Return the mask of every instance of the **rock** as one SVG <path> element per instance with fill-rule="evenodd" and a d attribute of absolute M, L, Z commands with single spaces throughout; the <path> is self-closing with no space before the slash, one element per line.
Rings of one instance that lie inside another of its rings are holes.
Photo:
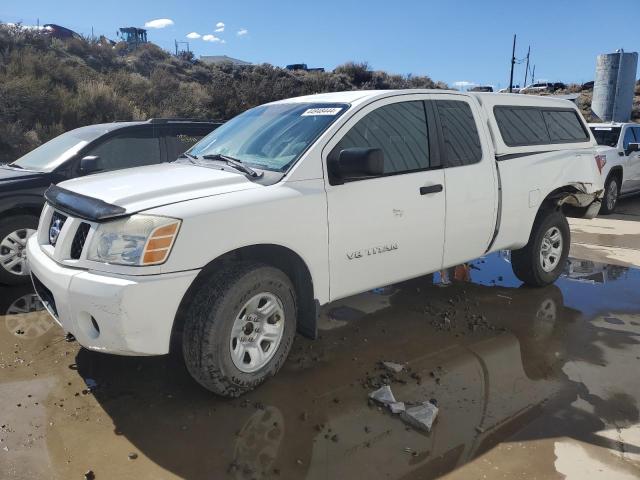
<path fill-rule="evenodd" d="M 382 404 L 387 405 L 391 403 L 396 403 L 396 400 L 393 394 L 389 385 L 385 385 L 380 388 L 369 394 L 369 397 L 377 402 Z"/>
<path fill-rule="evenodd" d="M 338 435 L 336 434 L 334 434 L 331 438 L 331 440 L 335 443 L 337 443 L 339 439 Z"/>
<path fill-rule="evenodd" d="M 394 414 L 396 414 L 404 412 L 406 410 L 404 402 L 397 402 L 388 404 L 390 411 Z"/>
<path fill-rule="evenodd" d="M 128 457 L 130 460 L 134 460 L 138 458 L 138 454 L 134 452 L 130 452 L 128 455 Z"/>
<path fill-rule="evenodd" d="M 438 408 L 430 402 L 423 402 L 422 404 L 417 406 L 408 408 L 403 412 L 401 414 L 401 418 L 408 424 L 415 428 L 429 432 L 438 413 Z"/>
<path fill-rule="evenodd" d="M 68 342 L 74 342 L 76 340 L 74 335 L 70 333 L 67 333 L 65 337 L 65 341 Z"/>
<path fill-rule="evenodd" d="M 84 475 L 85 480 L 93 480 L 95 479 L 95 475 L 93 471 L 92 470 L 88 470 Z"/>
<path fill-rule="evenodd" d="M 386 361 L 383 361 L 382 364 L 385 368 L 395 373 L 399 373 L 403 371 L 404 367 L 404 365 L 398 363 Z"/>

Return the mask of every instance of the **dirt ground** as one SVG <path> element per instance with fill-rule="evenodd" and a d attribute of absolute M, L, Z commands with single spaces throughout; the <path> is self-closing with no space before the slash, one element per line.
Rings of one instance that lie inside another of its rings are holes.
<path fill-rule="evenodd" d="M 436 478 L 465 479 L 640 479 L 640 375 L 640 199 L 622 201 L 617 214 L 589 222 L 572 220 L 572 258 L 558 283 L 543 289 L 522 288 L 511 272 L 508 253 L 494 254 L 449 272 L 454 281 L 446 287 L 438 274 L 359 295 L 327 306 L 321 315 L 321 338 L 314 342 L 299 337 L 283 370 L 254 392 L 235 400 L 220 399 L 203 390 L 190 379 L 178 355 L 150 358 L 120 357 L 90 352 L 65 339 L 64 333 L 48 316 L 28 287 L 0 289 L 0 469 L 2 479 L 82 479 L 90 470 L 96 479 L 298 479 L 427 479 Z M 396 398 L 406 402 L 435 401 L 440 410 L 430 433 L 421 432 L 405 424 L 400 417 L 368 401 L 368 393 L 389 382 Z M 405 370 L 394 374 L 380 365 L 381 360 L 402 363 Z"/>

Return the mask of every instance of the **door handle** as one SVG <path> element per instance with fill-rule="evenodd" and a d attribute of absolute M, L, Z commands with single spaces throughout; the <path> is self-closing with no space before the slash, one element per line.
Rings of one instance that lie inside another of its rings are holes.
<path fill-rule="evenodd" d="M 423 195 L 442 192 L 443 190 L 443 185 L 441 184 L 434 184 L 436 185 L 432 185 L 420 187 L 419 191 L 421 195 Z"/>

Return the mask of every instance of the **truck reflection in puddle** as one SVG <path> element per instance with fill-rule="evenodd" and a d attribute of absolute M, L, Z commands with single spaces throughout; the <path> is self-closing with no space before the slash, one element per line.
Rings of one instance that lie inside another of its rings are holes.
<path fill-rule="evenodd" d="M 46 437 L 54 466 L 62 479 L 72 476 L 66 458 L 81 458 L 99 470 L 104 458 L 119 459 L 125 449 L 139 451 L 146 460 L 183 478 L 363 478 L 434 478 L 458 468 L 516 434 L 527 439 L 548 435 L 542 430 L 533 435 L 519 433 L 551 412 L 569 412 L 558 416 L 556 436 L 577 436 L 590 443 L 603 422 L 591 414 L 575 411 L 573 405 L 578 397 L 606 412 L 607 400 L 597 399 L 563 372 L 568 362 L 577 361 L 602 368 L 607 364 L 605 348 L 625 350 L 637 344 L 632 324 L 638 318 L 616 314 L 621 311 L 640 313 L 640 299 L 629 294 L 640 286 L 640 271 L 570 262 L 566 276 L 555 285 L 541 289 L 518 288 L 506 256 L 493 255 L 449 272 L 449 287 L 440 288 L 442 274 L 436 274 L 341 300 L 325 307 L 320 317 L 321 339 L 314 342 L 299 337 L 283 370 L 254 392 L 235 400 L 218 399 L 197 386 L 187 375 L 178 355 L 155 358 L 117 357 L 78 349 L 74 366 L 81 377 L 94 379 L 97 386 L 92 393 L 100 408 L 91 411 L 104 421 L 87 423 L 61 416 L 60 409 L 51 407 L 50 416 L 56 434 Z M 367 394 L 384 381 L 389 381 L 396 397 L 408 403 L 436 399 L 441 410 L 430 434 L 407 428 L 400 418 L 367 402 Z M 5 346 L 28 336 L 16 334 L 21 325 L 40 325 L 41 306 L 25 297 L 29 292 L 4 293 Z M 42 326 L 38 344 L 51 343 L 50 356 L 71 344 L 51 341 L 63 333 L 51 323 Z M 607 283 L 574 282 L 574 275 L 590 268 L 595 272 L 607 271 Z M 62 380 L 51 398 L 73 397 L 64 403 L 93 401 L 90 394 L 75 397 Z M 381 360 L 406 364 L 406 372 L 391 375 L 380 367 Z M 86 437 L 102 446 L 99 458 L 86 451 Z M 126 467 L 130 471 L 143 465 L 142 458 Z M 574 418 L 582 422 L 577 430 L 568 423 Z M 109 472 L 109 463 L 102 465 L 102 471 Z"/>

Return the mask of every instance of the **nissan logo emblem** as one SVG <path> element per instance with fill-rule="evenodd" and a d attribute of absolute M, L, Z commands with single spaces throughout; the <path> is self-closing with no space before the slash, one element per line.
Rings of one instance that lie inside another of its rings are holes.
<path fill-rule="evenodd" d="M 61 219 L 57 219 L 52 222 L 52 223 L 49 230 L 49 240 L 50 244 L 55 246 L 56 243 L 58 239 L 62 228 L 63 222 Z"/>

